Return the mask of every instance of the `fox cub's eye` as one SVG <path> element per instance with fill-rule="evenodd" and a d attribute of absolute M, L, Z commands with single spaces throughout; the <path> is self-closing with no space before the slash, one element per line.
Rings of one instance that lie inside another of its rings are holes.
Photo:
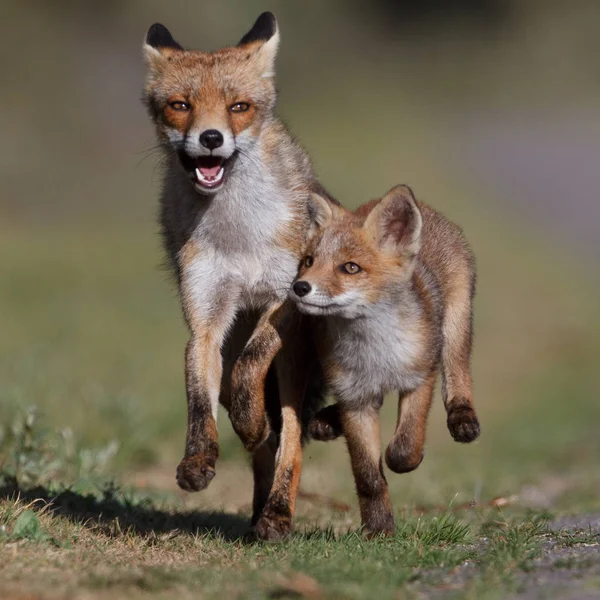
<path fill-rule="evenodd" d="M 346 263 L 341 267 L 343 271 L 349 274 L 355 274 L 363 270 L 362 269 L 358 264 L 357 264 L 353 262 L 349 262 L 347 263 Z"/>
<path fill-rule="evenodd" d="M 231 106 L 230 107 L 230 111 L 233 112 L 244 112 L 248 110 L 250 106 L 248 103 L 244 102 L 239 102 L 241 103 L 236 103 Z"/>
<path fill-rule="evenodd" d="M 169 103 L 169 105 L 173 110 L 180 111 L 188 111 L 190 107 L 188 106 L 190 105 L 185 102 L 181 101 L 174 101 Z"/>
<path fill-rule="evenodd" d="M 304 267 L 309 268 L 313 265 L 314 261 L 313 257 L 311 256 L 306 256 L 304 260 Z"/>

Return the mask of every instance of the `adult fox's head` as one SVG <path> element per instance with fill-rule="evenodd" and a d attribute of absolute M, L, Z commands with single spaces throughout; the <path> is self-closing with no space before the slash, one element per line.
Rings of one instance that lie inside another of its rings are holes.
<path fill-rule="evenodd" d="M 301 312 L 316 315 L 337 315 L 348 318 L 364 316 L 384 296 L 395 290 L 410 279 L 421 243 L 422 216 L 411 191 L 407 186 L 395 186 L 383 199 L 363 205 L 354 214 L 316 195 L 312 197 L 316 223 L 315 231 L 290 294 Z"/>
<path fill-rule="evenodd" d="M 144 52 L 148 69 L 144 92 L 144 101 L 156 126 L 159 140 L 178 155 L 181 165 L 190 178 L 196 190 L 202 194 L 215 194 L 224 184 L 238 155 L 247 153 L 255 142 L 264 123 L 272 114 L 276 96 L 274 82 L 274 65 L 279 39 L 277 23 L 272 13 L 262 13 L 252 28 L 235 47 L 228 47 L 212 53 L 184 50 L 163 25 L 155 24 L 148 31 L 144 45 Z"/>

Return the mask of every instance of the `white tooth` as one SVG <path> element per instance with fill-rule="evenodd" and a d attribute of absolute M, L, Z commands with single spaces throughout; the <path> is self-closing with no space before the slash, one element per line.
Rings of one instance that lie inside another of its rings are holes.
<path fill-rule="evenodd" d="M 220 182 L 223 178 L 224 173 L 224 169 L 225 168 L 221 167 L 217 175 L 213 178 L 206 178 L 197 167 L 195 170 L 196 177 L 199 183 L 204 183 L 213 185 Z"/>

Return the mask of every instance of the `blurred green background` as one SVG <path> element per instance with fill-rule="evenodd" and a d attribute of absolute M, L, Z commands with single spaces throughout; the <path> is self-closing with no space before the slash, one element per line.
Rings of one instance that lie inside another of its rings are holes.
<path fill-rule="evenodd" d="M 165 23 L 183 46 L 208 50 L 236 43 L 264 9 L 277 15 L 282 37 L 278 66 L 279 112 L 313 157 L 321 182 L 350 208 L 402 182 L 464 227 L 478 258 L 479 284 L 476 303 L 475 400 L 483 426 L 482 440 L 465 448 L 451 441 L 439 397 L 432 409 L 425 462 L 414 474 L 389 477 L 397 508 L 507 497 L 520 505 L 557 510 L 599 509 L 600 335 L 599 269 L 600 245 L 600 81 L 598 68 L 600 4 L 594 0 L 413 0 L 244 1 L 3 0 L 0 12 L 4 24 L 0 44 L 0 192 L 0 419 L 5 426 L 27 406 L 36 405 L 50 428 L 70 428 L 78 444 L 96 449 L 118 441 L 119 451 L 108 472 L 128 484 L 178 493 L 173 476 L 183 448 L 185 429 L 183 354 L 186 337 L 174 286 L 164 270 L 155 217 L 161 174 L 153 131 L 139 100 L 143 79 L 142 38 L 153 21 Z M 217 478 L 206 493 L 180 497 L 185 503 L 229 510 L 247 509 L 252 487 L 244 453 L 222 411 L 219 425 L 223 443 Z M 352 480 L 342 440 L 328 445 L 312 443 L 307 449 L 302 489 L 352 500 Z M 395 401 L 389 398 L 383 413 L 386 443 L 395 421 Z"/>

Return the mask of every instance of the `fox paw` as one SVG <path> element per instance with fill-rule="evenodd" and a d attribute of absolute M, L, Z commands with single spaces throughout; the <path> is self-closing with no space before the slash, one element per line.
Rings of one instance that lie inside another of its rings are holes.
<path fill-rule="evenodd" d="M 202 454 L 198 454 L 183 458 L 177 469 L 176 479 L 180 488 L 189 492 L 205 490 L 216 474 L 215 469 L 215 465 L 216 457 Z"/>
<path fill-rule="evenodd" d="M 343 433 L 339 411 L 339 407 L 335 404 L 322 408 L 313 418 L 309 424 L 308 431 L 311 438 L 318 441 L 330 441 L 340 437 Z"/>
<path fill-rule="evenodd" d="M 424 456 L 423 450 L 411 453 L 404 452 L 401 447 L 393 441 L 387 447 L 385 455 L 385 461 L 389 469 L 395 473 L 399 474 L 411 472 L 417 468 L 422 463 Z"/>
<path fill-rule="evenodd" d="M 278 514 L 273 511 L 266 509 L 258 520 L 254 528 L 256 538 L 263 541 L 276 542 L 282 541 L 291 533 L 292 527 L 292 520 L 290 516 Z"/>
<path fill-rule="evenodd" d="M 392 537 L 395 533 L 395 528 L 394 524 L 393 517 L 391 523 L 383 525 L 377 525 L 371 526 L 367 524 L 363 526 L 362 531 L 362 537 L 367 540 L 376 539 L 382 537 Z"/>
<path fill-rule="evenodd" d="M 480 424 L 473 408 L 470 406 L 461 405 L 451 409 L 448 414 L 447 423 L 448 428 L 454 440 L 463 443 L 468 443 L 474 441 L 480 435 Z"/>

